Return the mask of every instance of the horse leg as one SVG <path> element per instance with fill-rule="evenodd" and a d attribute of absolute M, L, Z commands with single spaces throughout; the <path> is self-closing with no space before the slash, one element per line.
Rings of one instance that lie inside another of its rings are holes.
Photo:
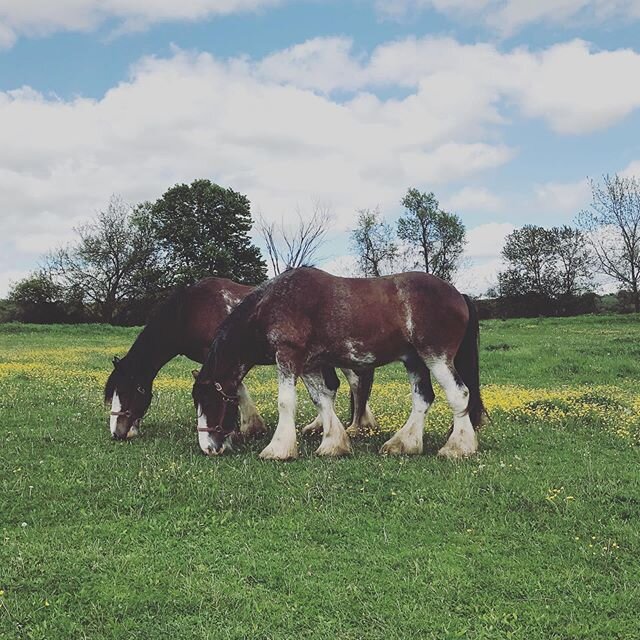
<path fill-rule="evenodd" d="M 267 447 L 260 454 L 260 458 L 264 459 L 285 460 L 298 457 L 295 422 L 296 402 L 296 391 L 295 387 L 297 376 L 297 369 L 290 359 L 281 358 L 277 356 L 278 386 L 278 400 L 279 418 L 277 426 L 271 441 Z"/>
<path fill-rule="evenodd" d="M 325 383 L 328 387 L 337 391 L 340 385 L 340 382 L 335 371 L 332 367 L 326 367 L 322 369 Z M 322 416 L 319 412 L 315 419 L 301 430 L 304 435 L 309 434 L 321 433 L 323 430 Z M 303 381 L 314 404 L 318 407 L 317 396 L 315 398 L 313 389 L 307 384 L 306 377 L 303 377 Z"/>
<path fill-rule="evenodd" d="M 380 454 L 395 455 L 414 455 L 421 454 L 423 450 L 424 421 L 428 410 L 435 398 L 428 368 L 423 360 L 416 353 L 404 359 L 404 363 L 411 383 L 412 411 L 405 425 L 388 440 L 380 449 Z"/>
<path fill-rule="evenodd" d="M 248 437 L 256 437 L 266 433 L 267 429 L 264 421 L 258 412 L 256 407 L 245 385 L 241 383 L 238 388 L 238 392 L 240 419 L 240 431 L 243 436 Z"/>
<path fill-rule="evenodd" d="M 379 430 L 377 422 L 368 404 L 374 377 L 374 369 L 367 369 L 357 374 L 352 370 L 346 369 L 342 369 L 351 389 L 352 407 L 351 423 L 346 432 L 352 437 L 366 435 Z"/>
<path fill-rule="evenodd" d="M 303 378 L 313 400 L 318 408 L 323 427 L 323 438 L 319 447 L 316 452 L 318 455 L 333 456 L 341 456 L 352 453 L 348 435 L 336 414 L 334 406 L 336 393 L 338 385 L 333 382 L 339 382 L 332 369 L 333 376 L 328 377 L 321 372 L 312 372 L 304 374 Z"/>
<path fill-rule="evenodd" d="M 468 414 L 469 391 L 454 367 L 453 359 L 430 360 L 429 367 L 434 376 L 443 389 L 453 413 L 453 427 L 445 444 L 438 452 L 439 456 L 455 459 L 473 455 L 477 450 L 478 444 L 476 434 Z"/>

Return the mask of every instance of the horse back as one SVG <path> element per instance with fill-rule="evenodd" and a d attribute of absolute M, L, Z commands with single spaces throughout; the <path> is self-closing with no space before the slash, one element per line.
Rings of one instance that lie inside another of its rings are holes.
<path fill-rule="evenodd" d="M 195 361 L 204 362 L 206 355 L 219 327 L 222 322 L 254 287 L 240 284 L 225 278 L 210 277 L 199 281 L 185 290 L 183 314 L 183 353 Z"/>
<path fill-rule="evenodd" d="M 468 309 L 463 297 L 455 288 L 438 278 L 424 273 L 412 272 L 377 278 L 343 278 L 312 268 L 299 268 L 281 275 L 268 285 L 260 303 L 260 315 L 264 331 L 272 342 L 287 342 L 305 350 L 311 358 L 328 359 L 344 367 L 356 364 L 378 366 L 401 358 L 414 348 L 423 351 L 456 352 L 468 321 Z"/>

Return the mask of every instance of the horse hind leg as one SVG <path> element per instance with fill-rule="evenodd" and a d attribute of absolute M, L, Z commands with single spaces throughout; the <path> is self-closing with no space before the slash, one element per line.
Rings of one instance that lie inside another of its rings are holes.
<path fill-rule="evenodd" d="M 332 378 L 327 379 L 327 376 L 320 372 L 314 372 L 303 375 L 303 379 L 315 404 L 318 408 L 323 427 L 323 438 L 316 452 L 318 455 L 338 457 L 351 454 L 351 447 L 348 435 L 336 414 L 334 406 L 337 386 L 331 384 Z"/>
<path fill-rule="evenodd" d="M 238 389 L 240 420 L 240 431 L 243 436 L 248 438 L 257 437 L 267 432 L 265 421 L 260 415 L 245 385 L 241 383 Z"/>
<path fill-rule="evenodd" d="M 444 446 L 438 452 L 438 456 L 454 459 L 466 457 L 476 453 L 478 446 L 477 436 L 468 413 L 469 391 L 454 367 L 453 360 L 444 359 L 429 361 L 429 367 L 434 376 L 443 389 L 453 413 L 453 427 Z"/>
<path fill-rule="evenodd" d="M 428 410 L 435 398 L 428 368 L 423 360 L 416 353 L 404 359 L 404 363 L 411 383 L 412 411 L 405 425 L 381 447 L 380 453 L 387 455 L 417 455 L 422 453 L 423 449 L 424 422 Z"/>
<path fill-rule="evenodd" d="M 313 421 L 304 427 L 302 430 L 303 435 L 323 433 L 323 423 L 321 413 L 319 412 Z M 332 367 L 327 367 L 322 369 L 325 384 L 336 391 L 339 387 L 340 383 L 335 371 Z M 317 398 L 314 399 L 314 394 L 303 376 L 303 381 L 314 404 L 318 407 Z"/>
<path fill-rule="evenodd" d="M 345 369 L 341 369 L 348 382 L 351 390 L 352 412 L 350 425 L 347 429 L 347 433 L 352 437 L 366 435 L 377 432 L 379 427 L 368 403 L 372 387 L 374 375 L 374 370 L 370 369 L 364 370 L 357 374 L 353 370 Z"/>

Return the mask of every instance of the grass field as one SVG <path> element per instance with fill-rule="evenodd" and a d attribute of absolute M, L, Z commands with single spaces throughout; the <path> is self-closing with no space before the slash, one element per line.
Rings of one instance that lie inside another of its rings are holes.
<path fill-rule="evenodd" d="M 483 322 L 481 354 L 484 395 L 493 421 L 480 432 L 480 454 L 459 464 L 434 457 L 448 427 L 449 413 L 441 397 L 433 407 L 425 435 L 425 455 L 414 458 L 381 458 L 375 452 L 389 435 L 379 434 L 357 441 L 350 459 L 326 460 L 312 455 L 320 439 L 301 440 L 302 458 L 292 463 L 261 462 L 256 456 L 266 439 L 218 459 L 207 459 L 198 452 L 190 393 L 192 362 L 179 358 L 162 370 L 141 438 L 130 442 L 111 442 L 100 394 L 114 354 L 124 354 L 137 331 L 103 326 L 56 327 L 0 325 L 0 639 L 258 638 L 379 639 L 640 639 L 640 316 Z M 402 367 L 392 366 L 378 371 L 371 404 L 385 432 L 399 428 L 409 413 L 409 387 Z M 251 373 L 248 386 L 271 427 L 276 421 L 275 380 L 271 367 Z M 311 403 L 300 388 L 299 425 L 314 417 Z M 344 383 L 339 395 L 339 414 L 346 420 L 347 396 Z"/>

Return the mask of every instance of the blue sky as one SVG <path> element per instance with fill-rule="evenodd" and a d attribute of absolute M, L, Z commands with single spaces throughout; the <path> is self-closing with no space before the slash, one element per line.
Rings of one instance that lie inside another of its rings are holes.
<path fill-rule="evenodd" d="M 445 207 L 459 214 L 469 229 L 469 244 L 459 286 L 480 294 L 494 280 L 504 235 L 522 223 L 568 224 L 589 200 L 588 178 L 611 172 L 640 173 L 640 0 L 572 0 L 528 2 L 521 0 L 385 0 L 302 1 L 272 0 L 133 0 L 126 6 L 116 0 L 60 0 L 53 9 L 42 3 L 0 0 L 0 296 L 13 282 L 38 266 L 42 253 L 70 240 L 74 227 L 91 218 L 115 193 L 132 203 L 157 197 L 176 182 L 205 177 L 248 194 L 256 212 L 271 220 L 292 220 L 297 210 L 310 211 L 317 201 L 330 206 L 336 216 L 331 245 L 324 249 L 325 267 L 346 274 L 352 269 L 347 238 L 358 208 L 377 207 L 392 222 L 401 212 L 399 201 L 409 186 L 435 192 Z"/>

